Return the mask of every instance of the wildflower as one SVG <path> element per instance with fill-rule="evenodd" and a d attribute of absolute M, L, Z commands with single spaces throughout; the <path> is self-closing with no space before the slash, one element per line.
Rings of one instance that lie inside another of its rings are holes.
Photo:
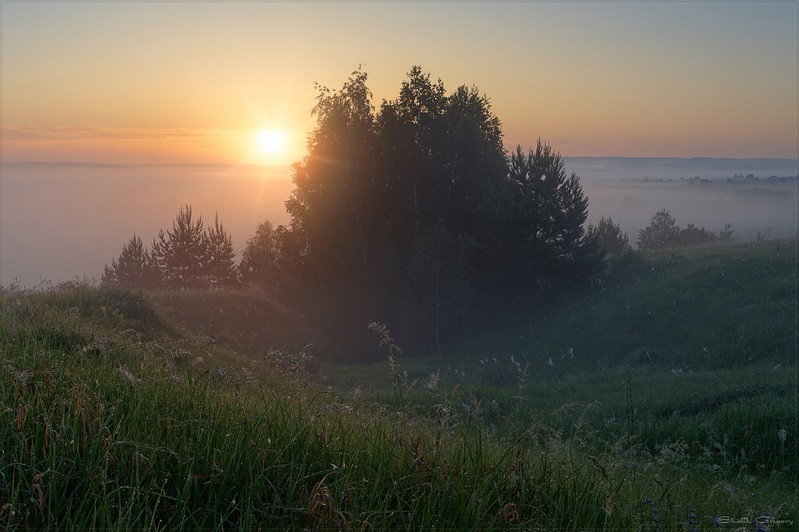
<path fill-rule="evenodd" d="M 690 509 L 690 513 L 688 521 L 688 531 L 699 531 L 699 520 L 696 514 L 696 509 Z"/>
<path fill-rule="evenodd" d="M 659 514 L 659 509 L 656 502 L 652 501 L 651 499 L 647 498 L 642 503 L 642 505 L 649 505 L 650 507 L 652 523 L 654 524 L 656 528 L 660 525 L 661 518 Z"/>

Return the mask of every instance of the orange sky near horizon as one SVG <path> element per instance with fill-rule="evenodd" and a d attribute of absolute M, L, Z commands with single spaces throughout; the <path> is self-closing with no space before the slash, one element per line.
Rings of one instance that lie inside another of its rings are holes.
<path fill-rule="evenodd" d="M 75 161 L 127 164 L 289 164 L 303 157 L 306 137 L 314 126 L 315 81 L 336 90 L 359 64 L 364 64 L 377 108 L 382 99 L 395 99 L 407 71 L 417 63 L 452 91 L 460 84 L 475 85 L 488 96 L 503 125 L 506 147 L 527 146 L 540 137 L 566 156 L 749 157 L 796 158 L 796 5 L 584 4 L 407 4 L 200 4 L 3 4 L 3 161 Z M 259 152 L 254 138 L 259 129 L 281 130 L 288 136 L 285 150 L 277 154 Z"/>

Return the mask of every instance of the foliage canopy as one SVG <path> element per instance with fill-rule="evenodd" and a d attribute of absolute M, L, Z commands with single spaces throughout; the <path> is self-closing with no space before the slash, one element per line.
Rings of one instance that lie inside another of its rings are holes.
<path fill-rule="evenodd" d="M 565 173 L 563 159 L 548 145 L 539 141 L 526 157 L 519 148 L 509 161 L 503 148 L 501 124 L 492 111 L 489 99 L 474 87 L 461 86 L 448 95 L 443 83 L 414 66 L 401 86 L 398 98 L 374 107 L 365 72 L 357 69 L 338 92 L 320 86 L 314 111 L 318 124 L 309 139 L 307 156 L 294 166 L 294 190 L 286 205 L 292 219 L 285 241 L 293 243 L 293 252 L 279 251 L 273 254 L 295 260 L 293 292 L 334 329 L 358 330 L 375 316 L 392 323 L 406 344 L 441 350 L 475 324 L 495 322 L 533 301 L 541 281 L 557 282 L 583 280 L 596 272 L 603 259 L 595 239 L 584 232 L 588 204 L 576 175 Z"/>

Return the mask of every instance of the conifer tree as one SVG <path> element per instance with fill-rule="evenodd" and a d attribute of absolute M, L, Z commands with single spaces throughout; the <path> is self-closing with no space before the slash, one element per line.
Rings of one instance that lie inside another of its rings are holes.
<path fill-rule="evenodd" d="M 138 235 L 134 234 L 128 243 L 124 244 L 118 259 L 112 259 L 111 266 L 105 265 L 102 280 L 102 285 L 141 289 L 156 287 L 159 281 L 159 271 L 155 262 Z"/>
<path fill-rule="evenodd" d="M 226 231 L 224 227 L 219 221 L 218 214 L 215 214 L 213 226 L 208 225 L 205 235 L 205 249 L 207 254 L 205 261 L 205 279 L 207 285 L 217 288 L 233 286 L 238 283 L 238 272 L 235 261 L 235 254 L 230 233 Z"/>
<path fill-rule="evenodd" d="M 530 298 L 534 297 L 538 282 L 545 277 L 581 278 L 595 272 L 601 266 L 602 258 L 596 239 L 586 234 L 583 226 L 587 217 L 588 201 L 585 197 L 577 175 L 573 173 L 569 176 L 565 170 L 565 164 L 559 153 L 554 152 L 551 146 L 538 140 L 534 151 L 530 150 L 524 155 L 520 147 L 511 155 L 509 178 L 514 194 L 514 201 L 512 222 L 516 231 L 515 238 L 521 265 L 517 272 L 525 277 L 525 284 Z"/>
<path fill-rule="evenodd" d="M 152 245 L 152 254 L 160 270 L 163 283 L 168 286 L 182 288 L 203 286 L 205 274 L 207 267 L 207 240 L 204 231 L 202 217 L 193 218 L 191 205 L 187 205 L 181 208 L 173 223 L 172 229 L 167 231 L 161 230 Z"/>

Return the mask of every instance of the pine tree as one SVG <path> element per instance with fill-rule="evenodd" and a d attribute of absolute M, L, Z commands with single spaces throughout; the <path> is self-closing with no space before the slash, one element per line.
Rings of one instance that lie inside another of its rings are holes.
<path fill-rule="evenodd" d="M 205 281 L 207 285 L 217 288 L 235 286 L 238 282 L 238 272 L 235 261 L 235 254 L 232 243 L 232 238 L 219 221 L 218 214 L 215 213 L 214 224 L 206 229 L 205 238 L 205 250 L 207 254 L 204 262 L 205 268 Z"/>
<path fill-rule="evenodd" d="M 520 147 L 510 156 L 509 179 L 514 191 L 514 199 L 512 222 L 516 231 L 515 240 L 522 266 L 513 273 L 524 275 L 529 297 L 534 297 L 538 282 L 546 277 L 582 278 L 595 272 L 601 265 L 603 257 L 596 239 L 586 234 L 583 226 L 587 217 L 588 201 L 585 197 L 577 174 L 566 174 L 564 160 L 547 144 L 539 140 L 534 151 L 530 150 L 524 155 Z"/>
<path fill-rule="evenodd" d="M 102 280 L 102 285 L 136 289 L 153 288 L 159 283 L 159 271 L 153 258 L 144 245 L 140 237 L 134 234 L 128 243 L 124 244 L 118 259 L 112 259 L 111 266 L 105 265 Z"/>
<path fill-rule="evenodd" d="M 183 288 L 203 286 L 205 274 L 207 267 L 207 240 L 204 232 L 202 216 L 193 220 L 191 206 L 187 205 L 181 208 L 173 223 L 171 230 L 161 230 L 152 245 L 152 254 L 161 272 L 162 280 L 167 286 Z"/>

